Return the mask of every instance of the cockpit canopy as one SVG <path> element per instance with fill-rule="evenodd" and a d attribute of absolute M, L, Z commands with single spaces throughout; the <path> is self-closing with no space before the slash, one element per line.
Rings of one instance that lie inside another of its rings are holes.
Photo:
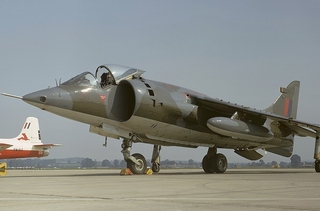
<path fill-rule="evenodd" d="M 131 80 L 132 78 L 136 78 L 141 76 L 144 72 L 144 71 L 133 68 L 118 65 L 112 64 L 108 64 L 110 65 L 102 65 L 97 68 L 95 74 L 95 76 L 99 82 L 102 86 L 106 86 L 112 84 L 114 85 L 119 84 L 120 81 L 125 80 Z"/>
<path fill-rule="evenodd" d="M 108 65 L 103 65 L 99 66 L 96 70 L 95 75 L 89 72 L 85 72 L 76 76 L 69 80 L 61 84 L 62 85 L 67 85 L 74 84 L 72 85 L 92 86 L 101 87 L 103 88 L 111 85 L 115 85 L 119 84 L 120 81 L 125 80 L 131 80 L 131 79 L 140 77 L 145 71 L 140 70 L 119 65 L 110 64 Z"/>
<path fill-rule="evenodd" d="M 91 86 L 98 86 L 98 82 L 95 77 L 94 77 L 92 73 L 88 72 L 83 72 L 85 73 L 82 73 L 61 84 L 62 85 L 74 85 Z"/>

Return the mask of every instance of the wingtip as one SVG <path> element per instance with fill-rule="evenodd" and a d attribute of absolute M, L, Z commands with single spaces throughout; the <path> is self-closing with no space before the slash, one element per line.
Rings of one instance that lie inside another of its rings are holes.
<path fill-rule="evenodd" d="M 58 147 L 63 146 L 63 144 L 53 144 L 53 146 Z"/>

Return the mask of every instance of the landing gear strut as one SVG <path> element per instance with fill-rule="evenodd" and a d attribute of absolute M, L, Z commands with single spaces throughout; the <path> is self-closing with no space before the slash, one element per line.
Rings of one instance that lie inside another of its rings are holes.
<path fill-rule="evenodd" d="M 314 158 L 315 160 L 315 171 L 318 173 L 320 173 L 320 140 L 319 135 L 320 135 L 318 131 L 317 134 L 315 144 Z"/>
<path fill-rule="evenodd" d="M 132 138 L 128 140 L 127 139 L 123 140 L 122 146 L 122 150 L 121 152 L 123 153 L 124 159 L 127 163 L 127 168 L 129 168 L 133 174 L 141 174 L 145 173 L 147 167 L 147 163 L 146 160 L 142 154 L 136 153 L 132 155 L 130 155 L 131 148 L 132 146 L 133 138 Z"/>
<path fill-rule="evenodd" d="M 157 145 L 154 145 L 152 157 L 151 164 L 152 162 L 152 171 L 155 172 L 159 172 L 160 170 L 160 154 L 161 146 Z"/>
<path fill-rule="evenodd" d="M 228 164 L 226 157 L 222 154 L 218 153 L 217 155 L 217 148 L 215 147 L 210 147 L 208 150 L 207 154 L 203 157 L 202 164 L 203 170 L 207 173 L 215 173 L 213 172 L 219 173 L 223 173 L 226 171 Z"/>
<path fill-rule="evenodd" d="M 320 171 L 320 161 L 318 160 L 316 160 L 315 163 L 315 170 L 318 174 Z"/>

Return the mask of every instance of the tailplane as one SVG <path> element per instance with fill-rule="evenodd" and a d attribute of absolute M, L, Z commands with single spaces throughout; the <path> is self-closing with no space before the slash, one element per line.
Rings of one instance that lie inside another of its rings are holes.
<path fill-rule="evenodd" d="M 298 102 L 299 94 L 300 82 L 298 81 L 292 81 L 286 88 L 282 87 L 280 88 L 280 92 L 282 93 L 272 105 L 266 109 L 266 111 L 279 115 L 281 115 L 289 118 L 296 119 L 297 114 Z"/>
<path fill-rule="evenodd" d="M 28 117 L 25 122 L 20 133 L 15 139 L 19 141 L 29 141 L 34 144 L 39 144 L 41 143 L 41 139 L 39 125 L 38 119 L 34 117 Z"/>

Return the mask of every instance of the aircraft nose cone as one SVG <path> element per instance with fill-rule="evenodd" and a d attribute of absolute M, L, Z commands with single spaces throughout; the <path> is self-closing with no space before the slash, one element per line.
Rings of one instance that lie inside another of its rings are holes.
<path fill-rule="evenodd" d="M 45 103 L 47 101 L 47 97 L 49 93 L 48 92 L 47 90 L 43 90 L 35 92 L 22 96 L 22 100 L 28 103 L 40 103 L 38 104 Z"/>
<path fill-rule="evenodd" d="M 47 110 L 50 106 L 68 109 L 72 108 L 72 101 L 69 93 L 66 91 L 58 87 L 47 89 L 46 89 L 34 92 L 26 95 L 22 97 L 22 100 L 32 105 L 42 109 Z"/>

